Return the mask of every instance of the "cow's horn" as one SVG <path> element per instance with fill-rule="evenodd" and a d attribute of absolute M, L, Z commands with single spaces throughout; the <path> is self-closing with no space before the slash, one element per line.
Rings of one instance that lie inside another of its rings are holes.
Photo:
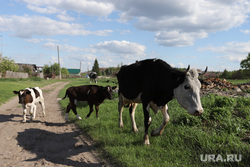
<path fill-rule="evenodd" d="M 187 70 L 186 68 L 186 73 L 190 70 L 190 66 L 189 64 Z"/>
<path fill-rule="evenodd" d="M 200 75 L 204 75 L 207 71 L 208 67 L 206 65 L 206 67 L 205 71 L 204 71 L 198 74 Z"/>

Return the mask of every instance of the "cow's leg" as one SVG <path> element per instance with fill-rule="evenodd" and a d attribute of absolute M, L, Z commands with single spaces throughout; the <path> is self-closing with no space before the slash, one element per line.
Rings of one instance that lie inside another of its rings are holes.
<path fill-rule="evenodd" d="M 144 141 L 145 146 L 146 145 L 150 145 L 148 131 L 149 127 L 151 123 L 150 111 L 150 107 L 147 103 L 143 103 L 144 120 L 145 131 L 144 138 L 143 137 Z"/>
<path fill-rule="evenodd" d="M 165 127 L 169 121 L 170 118 L 168 112 L 168 108 L 166 104 L 161 110 L 163 116 L 163 120 L 162 123 L 158 129 L 154 130 L 151 132 L 151 136 L 155 136 L 160 135 L 162 134 Z"/>
<path fill-rule="evenodd" d="M 124 127 L 123 123 L 122 114 L 124 106 L 123 100 L 121 96 L 123 95 L 120 95 L 119 98 L 118 106 L 119 116 L 119 125 L 122 129 Z"/>
<path fill-rule="evenodd" d="M 88 118 L 91 114 L 93 111 L 93 104 L 89 103 L 89 106 L 90 110 L 86 117 L 84 118 Z"/>
<path fill-rule="evenodd" d="M 37 109 L 36 104 L 34 104 L 33 107 L 33 113 L 31 119 L 32 122 L 36 117 L 36 107 Z"/>
<path fill-rule="evenodd" d="M 71 107 L 71 103 L 69 103 L 67 107 L 65 117 L 65 121 L 68 122 L 68 117 Z"/>
<path fill-rule="evenodd" d="M 130 113 L 130 117 L 132 122 L 132 131 L 137 132 L 138 132 L 138 131 L 135 120 L 135 110 L 138 104 L 136 103 L 132 103 L 129 109 Z"/>
<path fill-rule="evenodd" d="M 82 119 L 77 113 L 76 108 L 76 104 L 74 103 L 72 103 L 71 107 L 74 113 L 79 120 L 83 120 Z"/>
<path fill-rule="evenodd" d="M 97 105 L 95 106 L 96 114 L 96 118 L 100 119 L 99 118 L 98 112 L 99 110 L 99 105 Z"/>
<path fill-rule="evenodd" d="M 23 121 L 21 122 L 26 122 L 26 119 L 27 109 L 23 104 Z"/>
<path fill-rule="evenodd" d="M 45 117 L 46 114 L 45 111 L 44 99 L 42 98 L 39 102 L 42 108 L 43 116 Z"/>

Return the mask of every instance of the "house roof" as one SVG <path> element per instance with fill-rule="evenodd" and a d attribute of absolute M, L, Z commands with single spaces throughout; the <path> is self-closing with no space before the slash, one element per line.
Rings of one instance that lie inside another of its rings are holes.
<path fill-rule="evenodd" d="M 71 74 L 79 74 L 80 73 L 80 69 L 67 69 L 70 75 Z"/>

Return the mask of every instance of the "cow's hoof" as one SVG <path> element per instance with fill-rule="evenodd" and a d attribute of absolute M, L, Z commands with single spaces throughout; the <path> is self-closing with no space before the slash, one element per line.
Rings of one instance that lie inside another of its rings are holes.
<path fill-rule="evenodd" d="M 144 135 L 144 139 L 143 137 L 144 141 L 144 145 L 150 146 L 149 137 L 148 135 Z"/>
<path fill-rule="evenodd" d="M 86 116 L 85 119 L 88 119 L 89 117 L 90 116 Z"/>
<path fill-rule="evenodd" d="M 78 114 L 77 117 L 79 120 L 83 120 L 82 119 Z"/>
<path fill-rule="evenodd" d="M 138 132 L 138 129 L 136 128 L 132 128 L 132 131 L 136 133 Z"/>
<path fill-rule="evenodd" d="M 23 120 L 20 122 L 25 123 L 26 123 L 26 120 Z"/>
<path fill-rule="evenodd" d="M 157 136 L 161 134 L 156 130 L 152 130 L 151 132 L 151 136 Z"/>

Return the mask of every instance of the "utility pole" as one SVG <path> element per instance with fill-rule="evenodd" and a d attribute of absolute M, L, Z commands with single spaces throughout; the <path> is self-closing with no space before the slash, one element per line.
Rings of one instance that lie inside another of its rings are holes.
<path fill-rule="evenodd" d="M 81 66 L 82 62 L 80 60 L 80 74 L 81 72 Z"/>
<path fill-rule="evenodd" d="M 60 63 L 59 50 L 59 46 L 57 46 L 58 55 L 58 59 L 59 71 L 59 79 L 61 79 L 61 74 Z"/>

